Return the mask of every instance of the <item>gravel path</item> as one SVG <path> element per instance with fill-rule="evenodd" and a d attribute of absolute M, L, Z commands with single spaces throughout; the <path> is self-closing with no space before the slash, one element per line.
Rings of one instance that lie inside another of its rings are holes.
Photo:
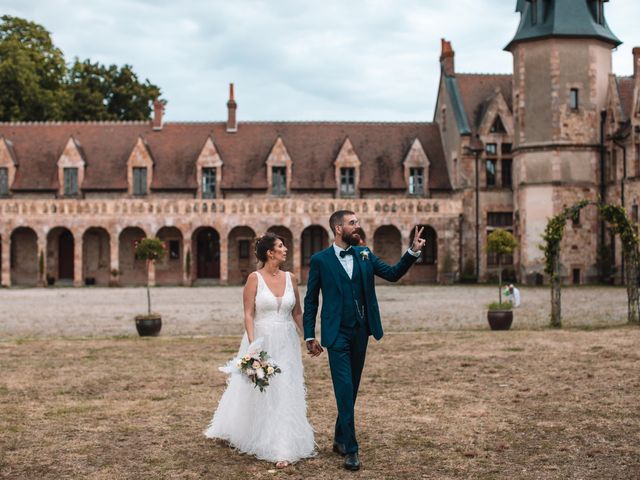
<path fill-rule="evenodd" d="M 0 338 L 31 337 L 91 337 L 136 335 L 133 316 L 146 311 L 146 293 L 144 288 L 55 288 L 51 289 L 0 289 Z M 399 286 L 379 285 L 377 289 L 385 330 L 398 332 L 426 330 L 487 329 L 486 304 L 497 299 L 497 286 Z M 236 335 L 242 333 L 241 287 L 201 287 L 195 288 L 161 287 L 152 289 L 152 308 L 163 315 L 163 335 Z M 621 287 L 566 287 L 563 291 L 563 325 L 588 328 L 626 323 L 626 290 Z M 515 311 L 513 329 L 537 329 L 547 326 L 550 308 L 548 288 L 523 287 L 522 291 L 522 306 Z"/>

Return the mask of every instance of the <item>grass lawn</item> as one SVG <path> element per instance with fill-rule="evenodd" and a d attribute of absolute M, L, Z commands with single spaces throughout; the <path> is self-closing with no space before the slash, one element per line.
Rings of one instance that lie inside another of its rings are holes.
<path fill-rule="evenodd" d="M 326 479 L 348 477 L 368 479 L 426 478 L 445 479 L 623 479 L 640 478 L 640 417 L 637 410 L 640 391 L 640 328 L 623 327 L 597 330 L 478 331 L 432 332 L 387 334 L 381 342 L 371 342 L 356 412 L 363 470 L 354 474 L 343 471 L 340 458 L 330 451 L 335 410 L 326 356 L 305 360 L 310 418 L 317 432 L 318 456 L 277 472 L 272 465 L 234 452 L 223 443 L 207 440 L 202 434 L 224 389 L 225 377 L 216 369 L 235 353 L 240 337 L 183 337 L 25 340 L 13 339 L 0 343 L 0 478 L 16 479 L 63 478 L 119 479 L 166 478 L 303 478 Z"/>

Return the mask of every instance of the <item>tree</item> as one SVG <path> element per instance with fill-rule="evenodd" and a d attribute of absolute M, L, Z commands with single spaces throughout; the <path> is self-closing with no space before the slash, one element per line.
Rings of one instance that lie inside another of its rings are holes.
<path fill-rule="evenodd" d="M 41 25 L 19 18 L 6 15 L 1 17 L 0 30 L 0 121 L 95 120 L 145 120 L 151 116 L 153 101 L 161 96 L 161 89 L 147 80 L 141 83 L 130 65 L 119 67 L 115 65 L 105 66 L 87 59 L 83 61 L 76 59 L 71 66 L 67 66 L 62 51 L 54 45 L 49 32 Z"/>
<path fill-rule="evenodd" d="M 165 244 L 159 238 L 144 238 L 135 244 L 135 254 L 138 259 L 146 260 L 147 270 L 148 274 L 151 263 L 163 258 L 166 252 Z M 147 286 L 148 315 L 151 315 L 151 299 L 150 294 L 149 281 L 147 281 L 146 288 Z"/>
<path fill-rule="evenodd" d="M 81 62 L 77 58 L 74 64 L 70 67 L 67 81 L 68 95 L 68 101 L 65 116 L 65 120 L 144 120 L 149 118 L 151 114 L 153 101 L 159 97 L 161 92 L 159 88 L 148 81 L 140 82 L 132 67 L 127 64 L 120 68 L 116 65 L 107 66 L 97 63 L 93 63 L 88 59 Z"/>
<path fill-rule="evenodd" d="M 499 228 L 495 230 L 488 236 L 486 248 L 487 252 L 497 254 L 498 266 L 499 290 L 499 303 L 502 304 L 502 265 L 501 261 L 503 255 L 512 255 L 516 247 L 517 249 L 517 243 L 512 234 L 505 230 Z"/>
<path fill-rule="evenodd" d="M 61 50 L 54 46 L 49 32 L 38 24 L 16 17 L 4 15 L 0 24 L 0 121 L 24 121 L 28 120 L 39 121 L 61 118 L 66 95 L 65 86 L 66 65 Z"/>

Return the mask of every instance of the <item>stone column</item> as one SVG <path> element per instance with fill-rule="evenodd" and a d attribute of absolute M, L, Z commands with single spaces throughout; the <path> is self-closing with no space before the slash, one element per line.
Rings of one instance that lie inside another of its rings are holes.
<path fill-rule="evenodd" d="M 47 265 L 47 254 L 48 256 L 47 247 L 47 232 L 43 231 L 37 233 L 37 247 L 36 260 L 38 263 L 38 276 L 39 274 L 38 283 L 41 286 L 48 286 L 47 279 L 48 270 Z M 40 255 L 42 255 L 42 272 L 40 275 Z"/>
<path fill-rule="evenodd" d="M 224 232 L 224 234 L 220 234 L 220 285 L 228 285 L 228 251 L 229 245 L 228 236 L 228 232 Z"/>
<path fill-rule="evenodd" d="M 301 271 L 302 249 L 302 237 L 300 232 L 292 232 L 293 238 L 293 242 L 292 242 L 294 246 L 293 250 L 293 273 L 300 283 L 301 280 Z"/>
<path fill-rule="evenodd" d="M 117 231 L 111 231 L 110 234 L 110 280 L 109 282 L 110 286 L 120 286 L 119 273 L 119 236 Z M 118 271 L 118 275 L 112 275 L 111 271 L 115 271 L 113 270 Z"/>
<path fill-rule="evenodd" d="M 74 233 L 74 278 L 73 283 L 74 287 L 81 287 L 83 284 L 83 238 L 81 233 Z"/>
<path fill-rule="evenodd" d="M 183 256 L 183 286 L 192 286 L 192 273 L 194 259 L 191 249 L 192 242 L 191 241 L 192 232 L 187 230 L 184 234 L 182 242 Z M 189 262 L 187 262 L 187 257 L 189 257 Z"/>
<path fill-rule="evenodd" d="M 11 238 L 9 233 L 5 233 L 1 238 L 1 284 L 7 287 L 11 286 L 10 253 L 11 255 Z"/>

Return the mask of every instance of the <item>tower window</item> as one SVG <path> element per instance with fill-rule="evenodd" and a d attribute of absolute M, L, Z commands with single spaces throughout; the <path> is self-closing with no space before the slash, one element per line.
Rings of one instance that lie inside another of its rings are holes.
<path fill-rule="evenodd" d="M 538 21 L 538 9 L 537 0 L 531 0 L 531 5 L 532 13 L 531 17 L 532 25 L 536 25 Z"/>
<path fill-rule="evenodd" d="M 512 188 L 512 159 L 508 159 L 504 158 L 506 159 L 502 159 L 502 188 Z"/>
<path fill-rule="evenodd" d="M 576 88 L 572 88 L 570 91 L 570 108 L 576 111 L 579 107 L 579 90 Z"/>
<path fill-rule="evenodd" d="M 497 144 L 493 143 L 487 143 L 485 149 L 487 155 L 496 155 L 497 153 Z"/>

